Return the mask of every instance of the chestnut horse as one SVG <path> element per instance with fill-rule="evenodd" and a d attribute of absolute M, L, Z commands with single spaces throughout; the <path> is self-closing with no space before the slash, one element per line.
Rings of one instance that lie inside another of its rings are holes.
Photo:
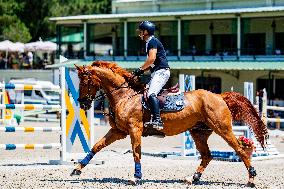
<path fill-rule="evenodd" d="M 254 188 L 253 180 L 256 175 L 256 171 L 251 165 L 250 159 L 239 143 L 232 130 L 232 120 L 242 120 L 249 125 L 254 132 L 257 139 L 264 149 L 267 132 L 267 128 L 259 117 L 255 109 L 248 99 L 236 92 L 228 92 L 220 94 L 215 94 L 205 90 L 197 90 L 184 93 L 185 101 L 185 108 L 177 112 L 162 112 L 161 117 L 164 123 L 164 129 L 160 131 L 167 136 L 171 136 L 179 134 L 189 130 L 199 152 L 201 156 L 201 162 L 193 176 L 184 178 L 186 182 L 191 183 L 199 180 L 206 167 L 212 159 L 207 142 L 209 136 L 214 132 L 222 137 L 236 152 L 243 161 L 248 172 L 249 178 L 247 185 Z M 80 107 L 86 110 L 90 108 L 92 102 L 95 98 L 96 93 L 99 89 L 103 89 L 109 101 L 111 115 L 109 121 L 111 128 L 105 136 L 96 143 L 86 157 L 76 166 L 71 175 L 79 175 L 82 168 L 86 166 L 95 154 L 105 147 L 116 141 L 124 138 L 130 134 L 135 165 L 135 172 L 134 177 L 130 180 L 133 185 L 142 178 L 141 166 L 140 162 L 141 156 L 141 137 L 147 135 L 147 130 L 142 123 L 150 119 L 150 111 L 144 110 L 141 104 L 142 94 L 137 92 L 142 89 L 134 82 L 137 78 L 130 73 L 113 63 L 101 61 L 96 61 L 90 66 L 76 67 L 80 81 L 79 88 L 79 97 Z"/>

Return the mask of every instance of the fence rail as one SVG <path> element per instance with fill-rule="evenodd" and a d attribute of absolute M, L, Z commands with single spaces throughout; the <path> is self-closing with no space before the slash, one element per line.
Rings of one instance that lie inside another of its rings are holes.
<path fill-rule="evenodd" d="M 21 90 L 38 90 L 42 89 L 48 91 L 53 91 L 60 92 L 60 86 L 49 87 L 45 87 L 40 85 L 33 85 L 17 84 L 13 84 L 7 83 L 9 84 L 0 84 L 0 88 L 2 89 L 6 89 Z"/>

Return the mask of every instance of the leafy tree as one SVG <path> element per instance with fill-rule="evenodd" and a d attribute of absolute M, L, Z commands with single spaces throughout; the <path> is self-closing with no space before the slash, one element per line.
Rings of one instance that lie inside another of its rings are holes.
<path fill-rule="evenodd" d="M 77 15 L 98 14 L 107 13 L 111 13 L 111 0 L 0 0 L 0 40 L 9 39 L 13 41 L 17 41 L 26 42 L 30 40 L 35 41 L 40 37 L 44 39 L 55 35 L 55 23 L 49 21 L 49 17 L 55 17 Z"/>
<path fill-rule="evenodd" d="M 18 3 L 14 0 L 5 0 L 0 2 L 0 39 L 2 40 L 7 39 L 15 42 L 16 41 L 24 42 L 24 43 L 30 40 L 31 36 L 28 29 L 24 23 L 17 17 L 16 13 L 20 11 L 23 7 L 23 3 Z"/>
<path fill-rule="evenodd" d="M 51 17 L 72 16 L 79 15 L 100 14 L 104 14 L 111 13 L 111 0 L 61 0 L 57 0 L 57 1 L 53 3 L 51 10 Z M 49 26 L 49 30 L 54 32 L 52 33 L 55 34 L 55 24 L 50 24 Z"/>
<path fill-rule="evenodd" d="M 23 23 L 19 20 L 17 20 L 16 23 L 13 23 L 11 24 L 3 30 L 3 34 L 4 38 L 9 39 L 12 41 L 16 42 L 19 41 L 25 43 L 29 42 L 31 39 L 32 38 L 27 27 L 26 27 L 24 23 Z"/>
<path fill-rule="evenodd" d="M 18 15 L 21 19 L 26 25 L 28 27 L 32 37 L 32 41 L 37 41 L 40 37 L 45 38 L 45 36 L 49 35 L 51 33 L 48 29 L 50 22 L 48 19 L 51 15 L 51 11 L 55 2 L 56 4 L 58 0 L 25 0 L 24 2 L 21 0 L 16 0 L 19 2 L 23 2 L 23 8 L 22 10 L 18 12 Z"/>

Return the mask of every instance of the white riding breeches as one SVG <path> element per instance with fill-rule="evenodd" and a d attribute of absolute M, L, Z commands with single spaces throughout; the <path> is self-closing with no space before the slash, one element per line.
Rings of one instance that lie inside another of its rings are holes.
<path fill-rule="evenodd" d="M 149 83 L 148 97 L 152 94 L 154 93 L 157 97 L 157 95 L 161 90 L 164 85 L 165 85 L 168 80 L 170 76 L 170 70 L 168 69 L 159 69 L 151 74 L 151 79 Z"/>

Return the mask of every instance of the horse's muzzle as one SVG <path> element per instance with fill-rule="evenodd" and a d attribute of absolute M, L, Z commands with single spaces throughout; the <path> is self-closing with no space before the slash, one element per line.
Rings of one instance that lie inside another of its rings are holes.
<path fill-rule="evenodd" d="M 81 109 L 85 110 L 85 111 L 90 109 L 91 107 L 92 101 L 86 98 L 80 99 L 79 97 L 77 100 L 79 103 Z"/>

